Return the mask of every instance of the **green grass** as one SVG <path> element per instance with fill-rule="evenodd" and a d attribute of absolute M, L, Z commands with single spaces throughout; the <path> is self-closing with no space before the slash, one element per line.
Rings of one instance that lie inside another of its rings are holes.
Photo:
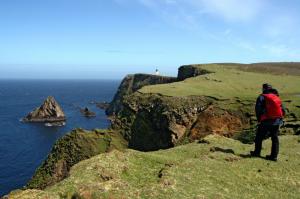
<path fill-rule="evenodd" d="M 26 188 L 44 189 L 46 187 L 64 179 L 68 174 L 69 171 L 72 166 L 81 161 L 102 153 L 104 153 L 114 149 L 122 150 L 127 148 L 127 142 L 116 132 L 112 132 L 108 130 L 104 130 L 98 129 L 91 131 L 80 129 L 75 129 L 69 133 L 64 136 L 56 142 L 47 158 L 43 163 L 36 171 L 34 175 L 31 180 L 27 183 Z"/>
<path fill-rule="evenodd" d="M 189 96 L 193 95 L 210 96 L 220 99 L 237 99 L 251 102 L 251 104 L 255 103 L 256 97 L 261 93 L 261 85 L 267 82 L 274 86 L 279 92 L 283 100 L 291 100 L 291 102 L 285 105 L 300 118 L 300 108 L 296 107 L 300 105 L 300 76 L 284 75 L 276 75 L 268 73 L 254 72 L 243 71 L 238 68 L 230 67 L 232 66 L 213 64 L 208 65 L 203 65 L 195 66 L 214 72 L 209 74 L 187 79 L 183 81 L 169 84 L 156 85 L 143 87 L 140 91 L 143 93 L 158 93 L 169 96 Z"/>
<path fill-rule="evenodd" d="M 271 162 L 261 158 L 251 158 L 241 157 L 253 149 L 253 145 L 247 145 L 231 139 L 218 136 L 209 136 L 204 139 L 210 143 L 206 144 L 193 143 L 177 147 L 171 149 L 145 153 L 132 150 L 128 150 L 124 152 L 115 151 L 105 154 L 98 155 L 90 159 L 83 161 L 72 167 L 69 177 L 63 181 L 43 191 L 31 190 L 11 192 L 10 198 L 82 198 L 273 198 L 299 198 L 300 192 L 300 144 L 297 136 L 284 136 L 280 137 L 281 144 L 279 162 Z M 264 146 L 263 155 L 269 154 L 270 149 L 270 141 L 265 141 Z M 223 152 L 227 149 L 233 150 L 234 154 Z M 212 151 L 213 147 L 218 150 Z"/>

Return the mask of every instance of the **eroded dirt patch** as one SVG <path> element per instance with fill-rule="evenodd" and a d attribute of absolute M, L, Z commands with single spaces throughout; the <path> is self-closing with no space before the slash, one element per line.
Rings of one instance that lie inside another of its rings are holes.
<path fill-rule="evenodd" d="M 227 111 L 212 106 L 207 109 L 201 113 L 199 115 L 197 120 L 192 127 L 190 131 L 189 138 L 193 140 L 200 139 L 210 134 L 217 134 L 222 135 L 228 137 L 232 137 L 235 132 L 240 131 L 244 128 L 247 123 L 247 122 L 243 115 L 242 114 L 234 113 Z"/>

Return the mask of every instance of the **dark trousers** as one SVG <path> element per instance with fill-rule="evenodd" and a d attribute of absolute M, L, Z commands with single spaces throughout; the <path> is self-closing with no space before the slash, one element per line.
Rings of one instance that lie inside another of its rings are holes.
<path fill-rule="evenodd" d="M 262 144 L 263 140 L 269 138 L 270 136 L 272 141 L 271 156 L 273 158 L 277 158 L 279 151 L 279 140 L 278 136 L 279 130 L 279 125 L 274 125 L 262 122 L 262 123 L 259 124 L 258 127 L 255 139 L 255 149 L 254 153 L 258 155 L 260 155 L 262 147 Z"/>

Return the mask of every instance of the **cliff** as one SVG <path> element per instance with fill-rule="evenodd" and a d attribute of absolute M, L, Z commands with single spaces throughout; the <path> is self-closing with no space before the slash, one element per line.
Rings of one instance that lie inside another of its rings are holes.
<path fill-rule="evenodd" d="M 37 108 L 33 111 L 28 114 L 23 120 L 25 122 L 61 122 L 66 120 L 65 114 L 64 113 L 62 109 L 53 96 L 49 96 L 43 103 L 40 107 Z"/>
<path fill-rule="evenodd" d="M 215 100 L 209 97 L 198 96 L 182 97 L 171 97 L 154 94 L 142 94 L 137 92 L 134 94 L 126 97 L 123 101 L 123 108 L 112 120 L 112 128 L 119 130 L 125 139 L 129 140 L 129 147 L 135 149 L 145 151 L 170 148 L 175 146 L 183 142 L 187 142 L 204 137 L 209 134 L 216 133 L 231 137 L 232 131 L 240 131 L 248 124 L 248 120 L 242 112 L 238 112 L 222 110 L 217 104 Z"/>
<path fill-rule="evenodd" d="M 34 175 L 30 181 L 26 184 L 26 189 L 43 189 L 56 183 L 68 177 L 70 169 L 72 166 L 81 161 L 92 157 L 98 154 L 103 153 L 110 151 L 114 149 L 123 150 L 127 145 L 126 141 L 116 132 L 114 132 L 107 130 L 100 130 L 88 131 L 81 129 L 76 129 L 71 132 L 67 134 L 57 141 L 53 147 L 50 153 L 46 159 L 43 163 L 36 171 Z"/>
<path fill-rule="evenodd" d="M 125 96 L 129 95 L 133 93 L 143 87 L 143 86 L 160 84 L 169 83 L 177 81 L 177 78 L 171 77 L 160 76 L 147 74 L 135 74 L 133 75 L 127 75 L 122 81 L 118 89 L 118 90 L 109 106 L 106 111 L 107 115 L 112 115 L 116 113 L 122 109 L 123 103 L 122 103 Z"/>

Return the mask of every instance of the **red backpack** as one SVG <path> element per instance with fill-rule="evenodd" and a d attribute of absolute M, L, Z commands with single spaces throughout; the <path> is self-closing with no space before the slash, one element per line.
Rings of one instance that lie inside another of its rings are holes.
<path fill-rule="evenodd" d="M 266 108 L 266 113 L 261 116 L 260 120 L 262 121 L 270 119 L 274 119 L 281 118 L 285 115 L 283 115 L 282 107 L 282 103 L 280 99 L 277 95 L 273 94 L 261 94 L 264 96 Z"/>

